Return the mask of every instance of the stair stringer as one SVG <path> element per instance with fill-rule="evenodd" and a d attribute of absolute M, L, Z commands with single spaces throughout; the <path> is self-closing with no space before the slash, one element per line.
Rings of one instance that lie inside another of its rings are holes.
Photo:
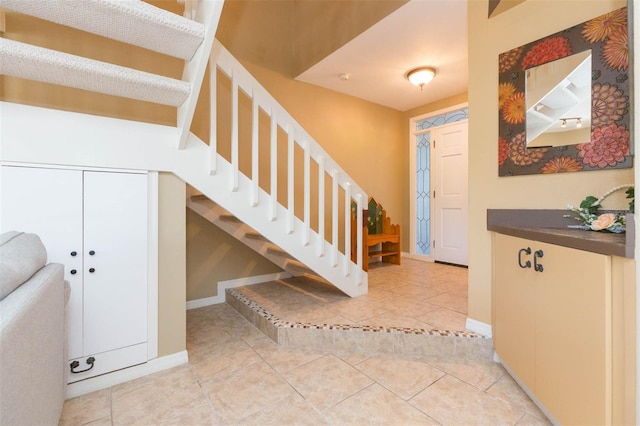
<path fill-rule="evenodd" d="M 208 197 L 288 253 L 295 253 L 294 257 L 349 296 L 354 297 L 366 294 L 368 290 L 367 275 L 352 262 L 349 257 L 339 252 L 335 256 L 335 262 L 332 262 L 331 245 L 312 230 L 306 231 L 310 233 L 309 244 L 305 245 L 305 225 L 300 219 L 294 217 L 293 232 L 288 233 L 287 210 L 278 203 L 276 210 L 276 221 L 269 220 L 269 195 L 260 188 L 257 206 L 252 206 L 252 181 L 242 174 L 238 175 L 238 190 L 231 191 L 233 169 L 230 163 L 218 155 L 218 167 L 216 175 L 209 175 L 208 168 L 207 155 L 209 151 L 206 144 L 191 133 L 185 149 L 179 152 L 181 156 L 189 154 L 192 161 L 178 161 L 173 172 Z M 199 171 L 188 165 L 199 161 Z M 319 252 L 326 253 L 320 257 Z"/>
<path fill-rule="evenodd" d="M 230 221 L 224 219 L 225 215 L 231 214 L 207 198 L 199 199 L 195 197 L 187 198 L 187 207 L 242 243 L 273 263 L 293 276 L 303 276 L 326 281 L 317 275 L 303 264 L 275 244 L 268 240 L 248 225 L 238 220 Z M 260 236 L 260 238 L 252 237 L 253 233 Z"/>
<path fill-rule="evenodd" d="M 349 296 L 354 297 L 368 293 L 368 276 L 349 257 L 336 250 L 313 230 L 309 230 L 309 244 L 304 244 L 305 225 L 300 219 L 294 218 L 292 233 L 288 233 L 287 212 L 283 205 L 277 204 L 275 221 L 269 220 L 269 194 L 260 188 L 257 206 L 252 206 L 252 183 L 244 174 L 239 174 L 237 191 L 232 191 L 232 165 L 216 153 L 218 168 L 215 176 L 209 173 L 209 159 L 211 154 L 208 145 L 191 133 L 183 150 L 177 150 L 175 142 L 178 129 L 173 127 L 10 103 L 0 101 L 0 127 L 2 131 L 2 143 L 0 147 L 0 161 L 37 164 L 51 164 L 68 166 L 167 171 L 173 173 L 224 208 L 288 253 L 295 253 L 294 257 Z"/>

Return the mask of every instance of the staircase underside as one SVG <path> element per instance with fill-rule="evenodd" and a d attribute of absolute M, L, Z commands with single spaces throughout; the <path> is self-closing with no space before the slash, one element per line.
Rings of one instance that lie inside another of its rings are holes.
<path fill-rule="evenodd" d="M 241 221 L 221 207 L 203 195 L 195 195 L 187 198 L 187 207 L 250 248 L 261 255 L 293 276 L 305 276 L 312 279 L 321 281 L 326 283 L 326 281 L 309 268 L 252 228 Z"/>

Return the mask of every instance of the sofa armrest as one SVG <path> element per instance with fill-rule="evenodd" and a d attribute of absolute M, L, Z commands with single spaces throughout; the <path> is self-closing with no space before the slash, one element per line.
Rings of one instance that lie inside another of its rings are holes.
<path fill-rule="evenodd" d="M 65 377 L 65 287 L 63 277 L 63 266 L 59 264 L 48 264 L 33 275 L 30 279 L 8 295 L 0 303 L 0 375 L 0 424 L 36 424 L 40 425 L 57 424 L 61 413 L 66 388 Z"/>

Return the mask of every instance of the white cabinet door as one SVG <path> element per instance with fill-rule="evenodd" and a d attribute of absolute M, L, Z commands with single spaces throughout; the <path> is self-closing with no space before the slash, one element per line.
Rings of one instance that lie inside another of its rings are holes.
<path fill-rule="evenodd" d="M 95 354 L 147 341 L 147 176 L 138 174 L 95 172 L 84 172 L 84 257 L 85 261 L 84 300 L 84 355 Z"/>
<path fill-rule="evenodd" d="M 70 300 L 67 308 L 68 354 L 70 360 L 78 360 L 81 365 L 76 370 L 86 370 L 85 357 L 95 356 L 95 367 L 79 374 L 69 374 L 70 381 L 80 380 L 146 361 L 147 319 L 147 217 L 147 174 L 100 172 L 46 168 L 2 166 L 0 170 L 0 232 L 15 230 L 39 234 L 48 252 L 48 261 L 65 265 L 65 280 L 69 281 L 71 288 Z"/>
<path fill-rule="evenodd" d="M 70 284 L 71 290 L 69 303 L 67 309 L 67 327 L 69 339 L 69 358 L 82 357 L 82 319 L 83 304 L 82 289 L 83 275 L 82 254 L 83 250 L 82 227 L 82 171 L 21 167 L 1 166 L 0 171 L 1 175 L 0 206 L 0 232 L 15 230 L 38 234 L 47 249 L 48 261 L 64 264 L 64 277 Z"/>

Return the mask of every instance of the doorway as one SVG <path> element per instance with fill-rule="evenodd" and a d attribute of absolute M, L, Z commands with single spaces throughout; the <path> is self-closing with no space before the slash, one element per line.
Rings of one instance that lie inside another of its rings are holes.
<path fill-rule="evenodd" d="M 468 262 L 468 197 L 467 193 L 468 181 L 468 133 L 467 129 L 468 109 L 466 103 L 432 113 L 412 118 L 410 124 L 410 257 L 422 260 L 443 262 L 466 266 Z"/>

